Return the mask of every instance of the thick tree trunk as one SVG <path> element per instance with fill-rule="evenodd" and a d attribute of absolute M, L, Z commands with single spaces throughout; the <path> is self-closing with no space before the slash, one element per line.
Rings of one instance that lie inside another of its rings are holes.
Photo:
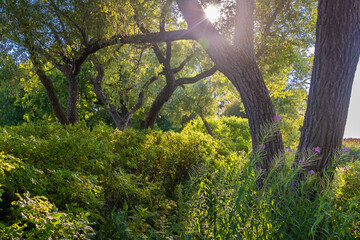
<path fill-rule="evenodd" d="M 167 79 L 167 84 L 160 92 L 152 104 L 150 109 L 147 115 L 145 122 L 143 126 L 145 129 L 148 128 L 154 129 L 153 128 L 156 120 L 161 109 L 164 105 L 167 101 L 168 102 L 172 95 L 176 89 L 175 83 L 175 79 L 172 73 L 166 74 L 172 76 L 166 76 L 166 78 L 173 78 L 171 79 Z"/>
<path fill-rule="evenodd" d="M 312 152 L 317 157 L 314 157 L 315 162 L 306 165 L 306 170 L 320 172 L 330 165 L 341 147 L 347 116 L 353 81 L 360 54 L 360 0 L 347 1 L 341 0 L 319 0 L 314 64 L 306 113 L 301 135 L 300 142 L 295 164 L 302 158 L 306 158 L 306 153 Z M 316 147 L 320 150 L 320 154 L 314 151 Z"/>
<path fill-rule="evenodd" d="M 239 45 L 233 46 L 226 42 L 206 18 L 204 13 L 199 3 L 195 0 L 177 0 L 178 5 L 188 24 L 188 28 L 203 46 L 205 50 L 221 72 L 230 80 L 239 92 L 247 114 L 252 138 L 253 152 L 258 151 L 260 142 L 262 141 L 260 133 L 265 124 L 271 124 L 274 120 L 275 112 L 266 86 L 256 62 L 252 40 L 252 27 L 239 28 L 248 31 L 244 33 L 247 38 L 240 38 L 233 41 Z M 269 169 L 272 161 L 279 153 L 283 152 L 283 145 L 281 133 L 278 131 L 274 133 L 273 138 L 265 142 L 265 154 L 259 167 Z M 248 22 L 252 20 L 252 15 L 253 1 L 246 1 L 244 6 L 248 9 Z M 237 22 L 240 24 L 247 21 L 240 18 Z"/>

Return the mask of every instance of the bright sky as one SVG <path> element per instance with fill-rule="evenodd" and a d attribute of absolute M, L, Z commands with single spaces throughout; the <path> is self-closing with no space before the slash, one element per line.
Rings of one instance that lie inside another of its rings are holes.
<path fill-rule="evenodd" d="M 360 62 L 359 62 L 355 76 L 352 91 L 349 110 L 344 136 L 346 138 L 360 138 L 360 85 Z"/>

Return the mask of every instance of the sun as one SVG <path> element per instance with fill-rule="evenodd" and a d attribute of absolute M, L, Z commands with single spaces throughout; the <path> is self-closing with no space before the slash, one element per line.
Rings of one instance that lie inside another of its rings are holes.
<path fill-rule="evenodd" d="M 215 22 L 219 19 L 220 15 L 220 13 L 219 8 L 214 5 L 210 5 L 205 9 L 204 10 L 204 11 L 207 17 L 210 21 L 211 22 Z"/>

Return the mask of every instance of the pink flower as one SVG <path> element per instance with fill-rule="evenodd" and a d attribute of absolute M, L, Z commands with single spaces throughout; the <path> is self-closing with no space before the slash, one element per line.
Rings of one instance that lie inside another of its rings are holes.
<path fill-rule="evenodd" d="M 263 150 L 267 147 L 264 145 L 259 145 L 259 147 L 262 151 Z"/>
<path fill-rule="evenodd" d="M 321 152 L 319 148 L 312 148 L 312 150 L 313 150 L 319 154 L 321 153 L 319 152 Z"/>
<path fill-rule="evenodd" d="M 274 118 L 272 119 L 276 120 L 281 121 L 281 117 L 279 116 L 274 116 Z"/>
<path fill-rule="evenodd" d="M 299 164 L 302 164 L 304 162 L 301 158 L 299 161 Z"/>
<path fill-rule="evenodd" d="M 349 152 L 349 149 L 346 147 L 344 147 L 344 151 Z"/>
<path fill-rule="evenodd" d="M 315 171 L 311 170 L 307 172 L 310 174 L 315 174 Z"/>

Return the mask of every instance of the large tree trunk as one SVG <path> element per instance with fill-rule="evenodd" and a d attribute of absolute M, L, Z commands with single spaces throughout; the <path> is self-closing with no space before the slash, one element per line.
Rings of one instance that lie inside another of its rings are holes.
<path fill-rule="evenodd" d="M 145 122 L 143 126 L 145 129 L 148 128 L 153 128 L 156 120 L 161 109 L 164 105 L 167 101 L 168 102 L 172 95 L 176 89 L 175 80 L 173 73 L 170 72 L 166 74 L 167 81 L 167 85 L 161 90 L 152 104 L 150 109 L 147 115 Z"/>
<path fill-rule="evenodd" d="M 331 164 L 341 146 L 347 117 L 350 98 L 353 81 L 360 54 L 360 0 L 345 1 L 343 0 L 319 0 L 314 63 L 308 101 L 308 105 L 302 130 L 298 152 L 296 159 L 298 161 L 302 158 L 307 158 L 306 153 L 310 153 L 315 154 L 314 161 L 306 165 L 306 171 L 312 170 L 317 172 L 321 172 Z M 319 155 L 315 150 L 320 151 Z"/>
<path fill-rule="evenodd" d="M 275 111 L 273 106 L 266 86 L 256 61 L 252 39 L 253 25 L 246 27 L 240 27 L 237 31 L 244 31 L 243 35 L 237 34 L 238 38 L 233 41 L 238 45 L 232 46 L 222 38 L 218 32 L 205 17 L 205 14 L 200 5 L 196 0 L 177 0 L 180 9 L 183 14 L 188 25 L 188 28 L 203 46 L 205 50 L 221 72 L 232 82 L 240 94 L 248 119 L 252 140 L 253 152 L 257 151 L 261 142 L 261 130 L 266 124 L 270 124 L 274 122 Z M 273 138 L 265 142 L 265 153 L 263 156 L 261 168 L 269 169 L 273 159 L 280 153 L 283 152 L 283 145 L 281 133 L 278 131 L 274 133 Z M 242 6 L 245 10 L 238 9 L 238 14 L 248 14 L 237 20 L 237 24 L 248 24 L 253 23 L 253 0 L 242 1 Z"/>

